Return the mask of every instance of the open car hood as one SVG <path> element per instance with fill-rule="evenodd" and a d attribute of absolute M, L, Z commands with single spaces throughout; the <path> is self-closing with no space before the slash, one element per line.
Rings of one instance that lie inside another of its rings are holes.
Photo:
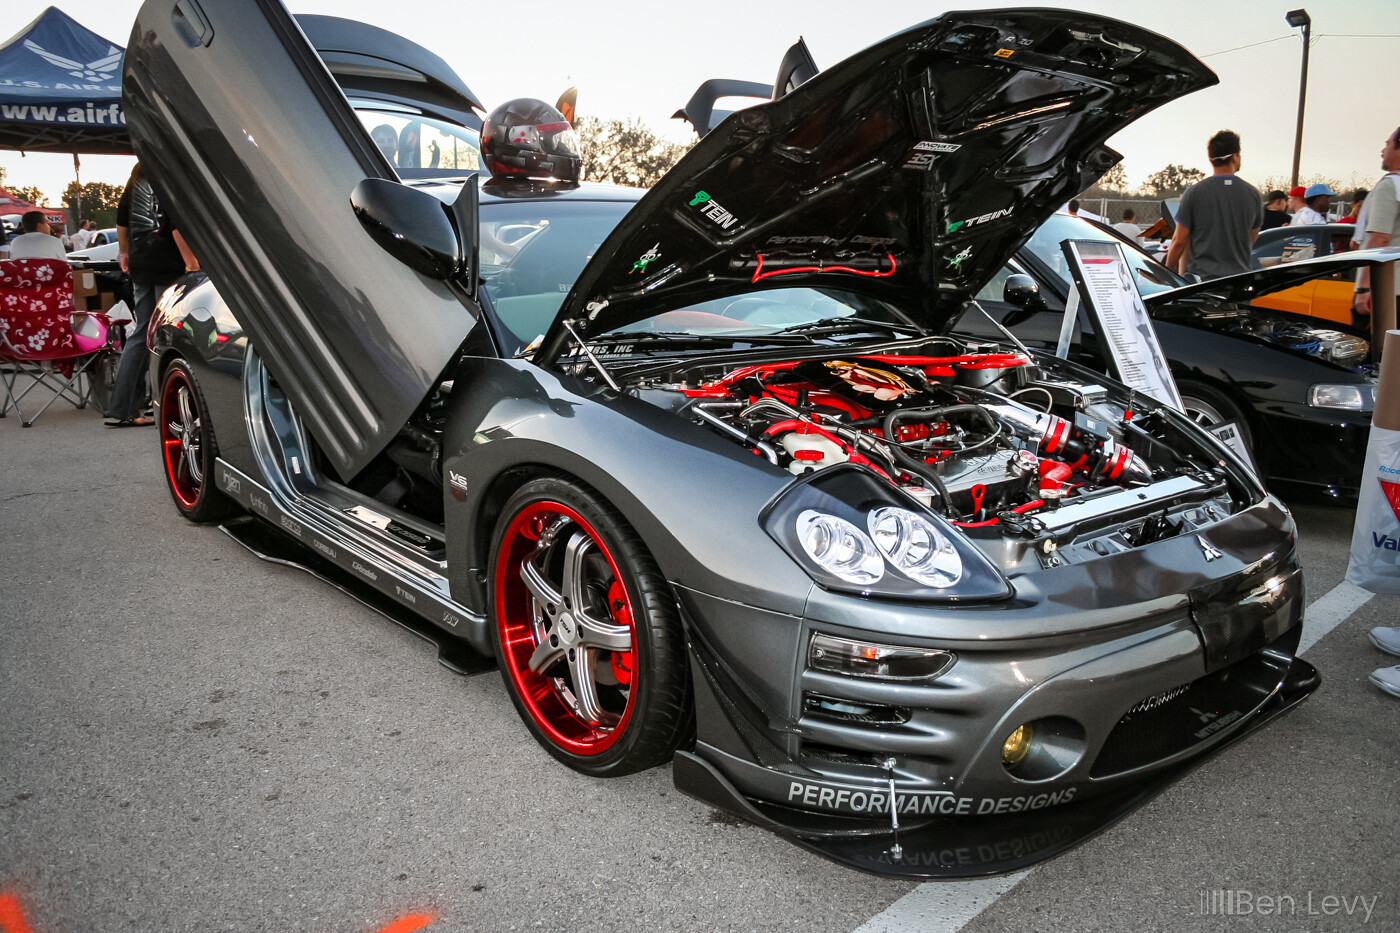
<path fill-rule="evenodd" d="M 569 339 L 566 321 L 584 338 L 687 304 L 768 287 L 807 286 L 858 291 L 891 302 L 935 331 L 949 327 L 966 299 L 991 277 L 1044 218 L 1120 160 L 1103 140 L 1159 105 L 1217 81 L 1214 74 L 1178 44 L 1133 25 L 1081 13 L 1041 10 L 949 13 L 882 41 L 807 81 L 779 99 L 735 113 L 704 137 L 635 207 L 599 248 L 564 302 L 536 357 L 545 364 L 557 357 Z"/>
<path fill-rule="evenodd" d="M 1166 305 L 1181 299 L 1202 295 L 1207 295 L 1230 301 L 1245 303 L 1274 292 L 1297 286 L 1314 279 L 1372 263 L 1400 260 L 1400 245 L 1360 250 L 1276 265 L 1271 267 L 1192 284 L 1143 296 L 1146 304 L 1154 306 Z"/>

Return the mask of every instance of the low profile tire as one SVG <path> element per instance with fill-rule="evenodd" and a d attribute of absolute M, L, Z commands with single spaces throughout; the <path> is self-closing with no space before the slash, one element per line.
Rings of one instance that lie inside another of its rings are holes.
<path fill-rule="evenodd" d="M 196 522 L 213 522 L 228 517 L 237 511 L 235 503 L 214 486 L 213 467 L 218 452 L 212 425 L 207 416 L 207 405 L 192 371 L 184 360 L 176 360 L 168 368 L 162 381 L 158 426 L 162 460 L 168 487 L 176 506 L 187 519 Z"/>
<path fill-rule="evenodd" d="M 581 773 L 603 777 L 626 775 L 668 761 L 692 728 L 693 714 L 682 625 L 670 588 L 640 539 L 618 512 L 591 490 L 562 477 L 542 477 L 526 483 L 507 501 L 493 535 L 489 572 L 495 650 L 502 674 L 515 706 L 532 734 L 552 756 Z"/>
<path fill-rule="evenodd" d="M 1252 449 L 1252 438 L 1248 423 L 1239 407 L 1221 392 L 1209 386 L 1189 381 L 1179 381 L 1178 389 L 1186 416 L 1201 427 L 1209 427 L 1233 420 L 1240 426 L 1241 434 L 1246 444 Z"/>

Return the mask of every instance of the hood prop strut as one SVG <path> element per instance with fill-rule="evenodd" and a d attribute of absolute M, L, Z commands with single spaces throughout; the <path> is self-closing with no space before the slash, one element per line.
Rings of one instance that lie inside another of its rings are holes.
<path fill-rule="evenodd" d="M 593 352 L 589 346 L 580 336 L 571 324 L 565 319 L 563 326 L 573 338 L 577 344 L 610 387 L 615 391 L 620 392 L 620 387 Z"/>

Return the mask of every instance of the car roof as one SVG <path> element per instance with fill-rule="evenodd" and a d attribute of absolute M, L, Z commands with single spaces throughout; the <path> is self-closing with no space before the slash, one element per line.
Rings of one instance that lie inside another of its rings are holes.
<path fill-rule="evenodd" d="M 480 201 L 483 205 L 506 202 L 553 201 L 593 201 L 636 202 L 647 192 L 643 189 L 602 183 L 587 182 L 564 186 L 548 183 L 511 183 L 507 185 L 491 184 L 489 175 L 483 172 L 480 190 Z M 415 185 L 447 203 L 453 203 L 460 190 L 460 182 L 435 180 Z"/>
<path fill-rule="evenodd" d="M 1263 231 L 1259 235 L 1260 240 L 1269 240 L 1283 236 L 1296 235 L 1302 232 L 1317 230 L 1323 230 L 1334 235 L 1353 232 L 1356 224 L 1332 222 L 1324 224 L 1292 226 L 1288 225 Z"/>

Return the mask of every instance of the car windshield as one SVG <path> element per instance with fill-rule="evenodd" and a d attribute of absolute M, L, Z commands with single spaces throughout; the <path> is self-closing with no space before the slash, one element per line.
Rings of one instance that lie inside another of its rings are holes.
<path fill-rule="evenodd" d="M 588 200 L 485 201 L 481 206 L 480 241 L 480 271 L 511 354 L 535 340 L 549 328 L 569 290 L 595 252 L 635 202 Z M 618 328 L 615 333 L 659 333 L 705 337 L 758 337 L 789 331 L 808 333 L 863 326 L 907 331 L 912 329 L 881 301 L 833 290 L 805 288 L 770 288 L 735 296 L 686 304 Z"/>
<path fill-rule="evenodd" d="M 519 344 L 506 350 L 511 354 L 547 331 L 570 288 L 598 247 L 633 205 L 630 201 L 535 200 L 514 202 L 486 202 L 481 205 L 480 242 L 480 273 L 493 303 L 498 320 Z"/>
<path fill-rule="evenodd" d="M 399 176 L 406 179 L 446 177 L 480 170 L 479 133 L 475 130 L 408 111 L 357 108 L 357 115 L 376 145 L 394 167 Z"/>
<path fill-rule="evenodd" d="M 1089 222 L 1067 214 L 1058 213 L 1053 215 L 1040 226 L 1025 247 L 1061 279 L 1067 292 L 1074 289 L 1060 244 L 1064 239 L 1080 239 L 1121 244 L 1129 266 L 1133 269 L 1139 291 L 1145 296 L 1189 284 L 1185 279 L 1150 258 L 1146 253 Z"/>
<path fill-rule="evenodd" d="M 738 295 L 686 304 L 616 329 L 618 333 L 660 333 L 712 337 L 756 338 L 781 333 L 818 333 L 853 329 L 909 332 L 915 330 L 891 311 L 888 305 L 866 296 L 829 289 L 794 287 L 764 289 Z"/>

